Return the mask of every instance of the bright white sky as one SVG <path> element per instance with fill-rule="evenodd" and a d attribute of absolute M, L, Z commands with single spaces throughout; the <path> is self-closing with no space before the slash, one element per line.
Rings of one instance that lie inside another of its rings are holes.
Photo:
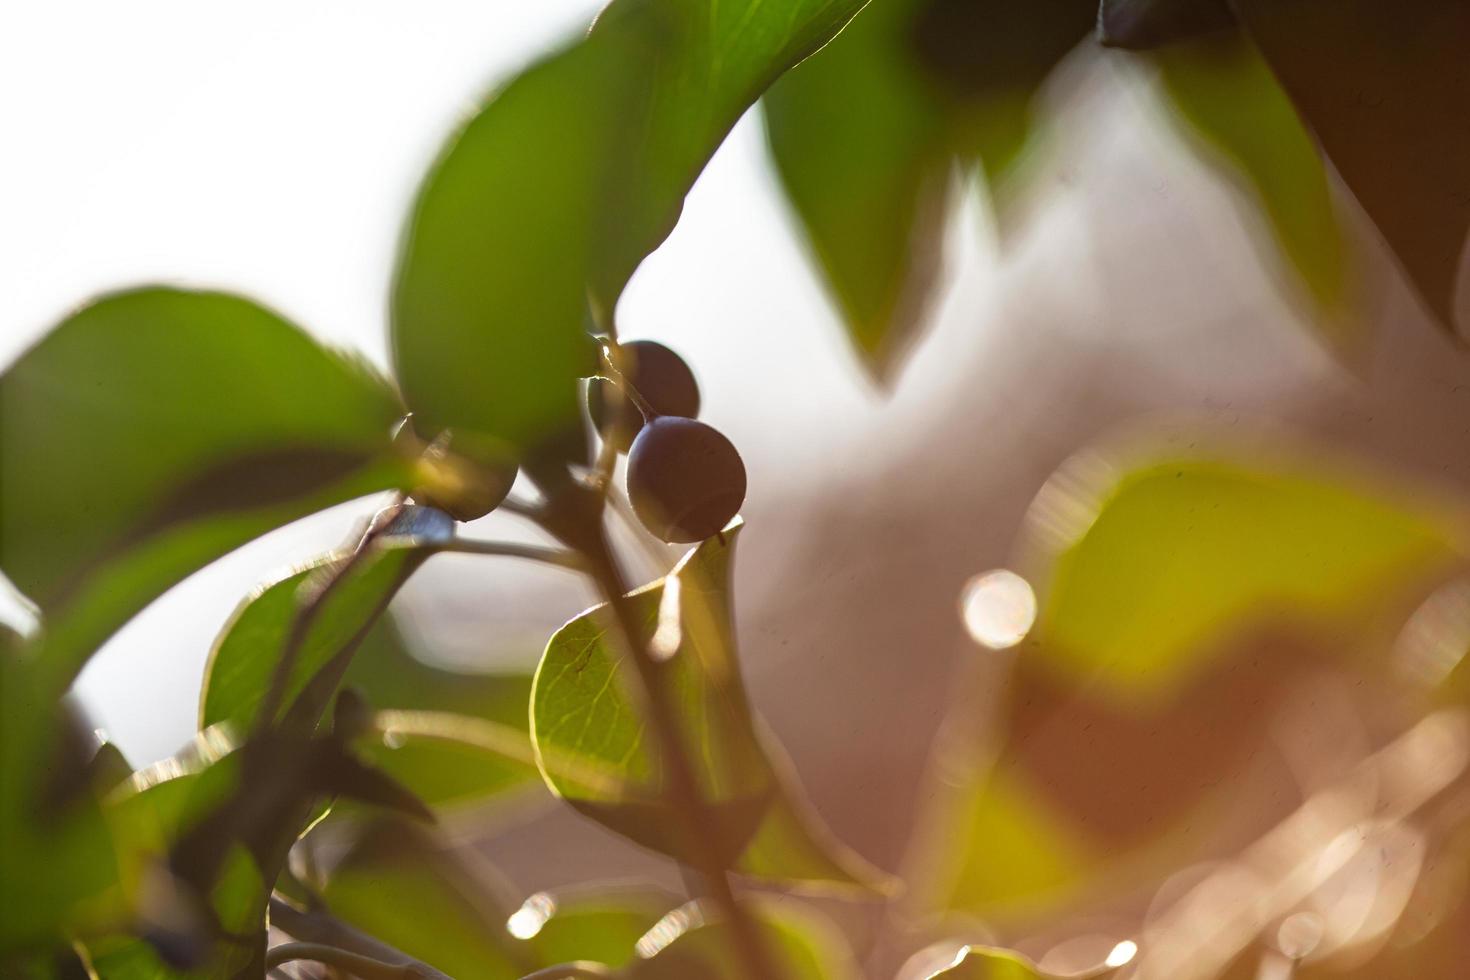
<path fill-rule="evenodd" d="M 403 213 L 441 141 L 494 83 L 592 19 L 597 0 L 326 0 L 209 5 L 192 0 L 49 0 L 0 6 L 0 364 L 14 357 L 68 309 L 96 292 L 131 283 L 164 280 L 231 288 L 256 296 L 334 344 L 356 348 L 386 367 L 385 296 Z M 817 480 L 816 455 L 943 412 L 942 387 L 978 383 L 967 371 L 991 333 L 972 328 L 997 317 L 1000 277 L 1049 273 L 1018 327 L 1096 330 L 1095 308 L 1132 321 L 1129 295 L 1101 297 L 1094 250 L 1075 204 L 1026 250 L 1030 258 L 1000 272 L 982 233 L 984 214 L 967 212 L 956 225 L 958 277 L 964 281 L 893 397 L 882 400 L 859 376 L 767 169 L 759 120 L 745 118 L 696 186 L 675 236 L 639 270 L 619 312 L 625 334 L 665 339 L 683 351 L 702 378 L 708 415 L 741 446 L 753 474 L 752 508 L 777 478 L 795 471 Z M 210 642 L 240 597 L 272 574 L 339 544 L 363 508 L 355 505 L 272 534 L 184 583 L 116 636 L 85 671 L 78 687 L 95 718 L 139 765 L 174 750 L 192 733 L 200 674 Z M 1155 190 L 1135 161 L 1126 168 L 1056 176 L 1053 197 L 1068 201 L 1090 180 L 1094 197 Z M 1260 272 L 1231 272 L 1213 251 L 1188 256 L 1211 264 L 1225 289 L 1259 295 Z M 1158 143 L 1105 139 L 1164 168 L 1169 154 Z M 1218 228 L 1223 205 L 1218 191 L 1192 219 Z M 1121 133 L 1139 129 L 1139 103 L 1123 101 Z M 1179 295 L 1161 317 L 1198 308 L 1196 295 Z M 1219 372 L 1221 351 L 1200 347 L 1199 359 Z M 1158 236 L 1157 220 L 1128 224 L 1133 233 Z M 1214 235 L 1206 249 L 1241 248 Z"/>

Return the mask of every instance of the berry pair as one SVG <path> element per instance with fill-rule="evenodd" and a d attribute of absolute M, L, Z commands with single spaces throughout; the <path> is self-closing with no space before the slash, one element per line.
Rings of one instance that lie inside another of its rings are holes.
<path fill-rule="evenodd" d="M 746 494 L 747 476 L 741 457 L 731 442 L 714 428 L 694 419 L 700 407 L 699 388 L 688 365 L 674 351 L 653 341 L 632 341 L 614 348 L 618 379 L 594 378 L 588 386 L 588 407 L 595 426 L 614 447 L 628 455 L 627 488 L 630 501 L 642 524 L 659 539 L 672 543 L 698 542 L 719 532 L 737 514 Z"/>

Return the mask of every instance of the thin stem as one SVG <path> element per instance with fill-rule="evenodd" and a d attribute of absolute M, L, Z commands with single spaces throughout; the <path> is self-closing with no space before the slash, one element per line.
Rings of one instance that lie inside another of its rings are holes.
<path fill-rule="evenodd" d="M 305 960 L 321 963 L 344 971 L 363 980 L 423 980 L 427 975 L 411 964 L 391 964 L 349 951 L 321 944 L 298 942 L 290 942 L 271 948 L 266 955 L 265 968 L 270 970 L 289 962 Z"/>
<path fill-rule="evenodd" d="M 539 969 L 521 978 L 521 980 L 571 980 L 571 978 L 592 978 L 592 980 L 602 980 L 613 977 L 614 973 L 605 965 L 589 961 L 574 961 Z"/>
<path fill-rule="evenodd" d="M 378 963 L 400 968 L 411 968 L 417 972 L 393 974 L 395 978 L 412 977 L 421 980 L 453 980 L 448 975 L 344 923 L 322 910 L 302 911 L 279 897 L 272 895 L 269 905 L 271 924 L 278 927 L 295 939 L 302 941 L 299 945 L 322 946 L 350 952 Z"/>
<path fill-rule="evenodd" d="M 660 415 L 642 395 L 619 367 L 611 355 L 609 346 L 605 345 L 601 348 L 602 358 L 609 371 L 615 375 L 623 391 L 633 402 L 647 421 L 651 421 Z"/>
<path fill-rule="evenodd" d="M 507 542 L 485 541 L 462 538 L 436 548 L 440 552 L 514 557 L 539 561 L 579 571 L 587 571 L 587 563 L 573 551 Z"/>
<path fill-rule="evenodd" d="M 536 502 L 523 500 L 517 497 L 508 496 L 498 505 L 497 509 L 503 511 L 532 519 L 539 519 L 543 511 L 542 505 Z"/>
<path fill-rule="evenodd" d="M 628 587 L 612 558 L 600 526 L 589 543 L 588 554 L 591 572 L 604 593 L 641 682 L 648 721 L 659 746 L 667 776 L 667 786 L 671 804 L 681 815 L 690 862 L 702 877 L 709 896 L 723 914 L 731 930 L 734 949 L 742 964 L 742 974 L 752 980 L 775 980 L 780 976 L 750 916 L 735 896 L 727 868 L 707 835 L 719 826 L 700 792 L 694 769 L 680 736 L 675 706 L 658 675 L 658 665 L 642 638 L 642 630 L 627 596 Z"/>

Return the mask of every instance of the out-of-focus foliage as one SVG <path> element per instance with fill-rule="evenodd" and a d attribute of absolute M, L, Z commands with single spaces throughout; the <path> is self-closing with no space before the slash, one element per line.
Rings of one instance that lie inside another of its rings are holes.
<path fill-rule="evenodd" d="M 1164 92 L 1183 126 L 1206 144 L 1201 157 L 1219 164 L 1228 176 L 1238 176 L 1258 204 L 1280 248 L 1331 327 L 1348 312 L 1351 252 L 1318 149 L 1265 63 L 1240 33 L 1216 33 L 1197 43 L 1169 46 L 1154 55 Z"/>
<path fill-rule="evenodd" d="M 103 639 L 148 602 L 201 565 L 264 532 L 316 509 L 401 482 L 406 472 L 390 452 L 389 428 L 401 412 L 390 388 L 366 368 L 321 348 L 289 323 L 245 300 L 222 294 L 151 288 L 105 297 L 68 318 L 0 376 L 0 474 L 4 474 L 0 564 L 14 583 L 39 603 L 46 618 L 41 634 L 16 655 L 4 657 L 0 718 L 0 852 L 10 856 L 0 889 L 0 939 L 32 935 L 67 903 L 90 890 L 88 866 L 106 867 L 88 833 L 64 830 L 80 815 L 38 814 L 33 801 L 53 750 L 52 704 Z M 37 887 L 27 869 L 43 853 L 60 869 L 78 865 L 73 874 L 52 873 Z M 34 893 L 35 887 L 72 893 L 53 902 Z"/>
<path fill-rule="evenodd" d="M 1339 173 L 1387 240 L 1429 308 L 1452 328 L 1457 275 L 1470 224 L 1470 194 L 1465 181 L 1470 169 L 1470 134 L 1463 122 L 1470 113 L 1470 73 L 1465 72 L 1465 52 L 1470 46 L 1470 7 L 1456 0 L 1416 0 L 1388 5 L 1365 0 L 1240 0 L 1235 5 L 1243 25 Z"/>
<path fill-rule="evenodd" d="M 703 829 L 734 869 L 767 879 L 883 890 L 891 887 L 883 877 L 836 843 L 802 802 L 787 765 L 780 771 L 769 756 L 741 682 L 732 629 L 729 563 L 740 528 L 738 524 L 694 549 L 666 578 L 629 596 L 636 620 L 645 625 L 644 642 L 665 643 L 658 681 L 673 691 L 683 738 L 696 748 L 702 792 L 721 824 Z M 643 717 L 624 689 L 625 657 L 605 606 L 576 617 L 553 636 L 537 672 L 531 700 L 532 732 L 543 774 L 555 793 L 598 821 L 648 847 L 682 856 L 692 851 L 668 798 L 657 747 L 650 739 Z"/>
<path fill-rule="evenodd" d="M 877 377 L 887 378 L 917 335 L 936 270 L 955 171 L 979 168 L 994 185 L 1007 173 L 1028 138 L 1033 94 L 1060 58 L 1092 30 L 1097 8 L 1088 0 L 1052 0 L 1021 5 L 1000 0 L 875 0 L 832 44 L 787 74 L 764 99 L 768 135 L 775 164 L 847 324 L 854 346 Z"/>
<path fill-rule="evenodd" d="M 689 185 L 737 118 L 781 72 L 823 44 L 862 6 L 862 0 L 796 0 L 776 6 L 747 3 L 691 5 L 665 0 L 634 3 L 625 0 L 608 5 L 587 37 L 520 74 L 460 134 L 428 179 L 415 206 L 393 294 L 394 359 L 417 424 L 428 435 L 456 428 L 456 447 L 473 452 L 514 454 L 540 448 L 577 421 L 576 377 L 593 373 L 597 364 L 587 335 L 589 295 L 597 324 L 607 326 L 617 299 L 636 266 L 673 228 Z"/>
<path fill-rule="evenodd" d="M 1465 560 L 1456 522 L 1356 487 L 1350 478 L 1303 469 L 1257 469 L 1217 459 L 1166 459 L 1117 476 L 1106 467 L 1061 474 L 1039 497 L 1030 519 L 1051 554 L 1037 627 L 1023 647 L 1008 685 L 1002 743 L 991 764 L 966 764 L 967 777 L 933 827 L 929 899 L 944 906 L 994 916 L 1032 918 L 1081 899 L 1100 882 L 1141 882 L 1178 862 L 1230 810 L 1222 794 L 1257 752 L 1255 733 L 1282 701 L 1290 679 L 1313 667 L 1271 638 L 1302 632 L 1328 638 L 1367 632 Z M 1339 665 L 1389 682 L 1394 664 L 1343 660 Z M 1361 646 L 1337 640 L 1344 654 L 1356 654 Z M 947 750 L 974 755 L 975 747 L 951 746 Z"/>
<path fill-rule="evenodd" d="M 245 299 L 218 293 L 149 288 L 107 296 L 70 316 L 0 376 L 0 401 L 4 406 L 0 458 L 4 503 L 0 561 L 12 581 L 48 614 L 43 667 L 61 686 L 70 680 L 97 644 L 138 609 L 199 566 L 269 529 L 327 505 L 400 483 L 403 470 L 390 459 L 389 430 L 402 411 L 389 386 L 364 365 L 322 348 L 294 326 Z"/>
<path fill-rule="evenodd" d="M 769 898 L 749 901 L 759 936 L 776 970 L 789 980 L 847 980 L 858 976 L 858 966 L 841 933 L 830 922 L 810 908 L 791 901 Z M 675 909 L 652 927 L 639 945 L 640 957 L 629 964 L 625 972 L 626 980 L 678 980 L 694 976 L 716 980 L 744 980 L 745 976 L 729 957 L 730 939 L 728 924 L 708 920 L 697 902 Z"/>

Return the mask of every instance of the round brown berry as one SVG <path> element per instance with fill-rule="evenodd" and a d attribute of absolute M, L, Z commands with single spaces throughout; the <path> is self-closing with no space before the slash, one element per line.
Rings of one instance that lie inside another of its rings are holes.
<path fill-rule="evenodd" d="M 744 464 L 734 445 L 715 428 L 692 419 L 662 415 L 646 424 L 633 442 L 628 458 L 627 483 L 629 498 L 639 518 L 651 533 L 670 543 L 697 542 L 716 534 L 737 514 L 746 494 L 747 480 Z"/>
<path fill-rule="evenodd" d="M 700 406 L 700 391 L 693 373 L 685 361 L 671 349 L 655 341 L 641 340 L 619 344 L 617 350 L 617 364 L 624 383 L 632 386 L 652 411 L 659 416 L 697 417 Z M 595 429 L 606 436 L 620 452 L 626 452 L 646 421 L 639 407 L 618 382 L 605 378 L 593 378 L 588 385 L 588 407 Z"/>

